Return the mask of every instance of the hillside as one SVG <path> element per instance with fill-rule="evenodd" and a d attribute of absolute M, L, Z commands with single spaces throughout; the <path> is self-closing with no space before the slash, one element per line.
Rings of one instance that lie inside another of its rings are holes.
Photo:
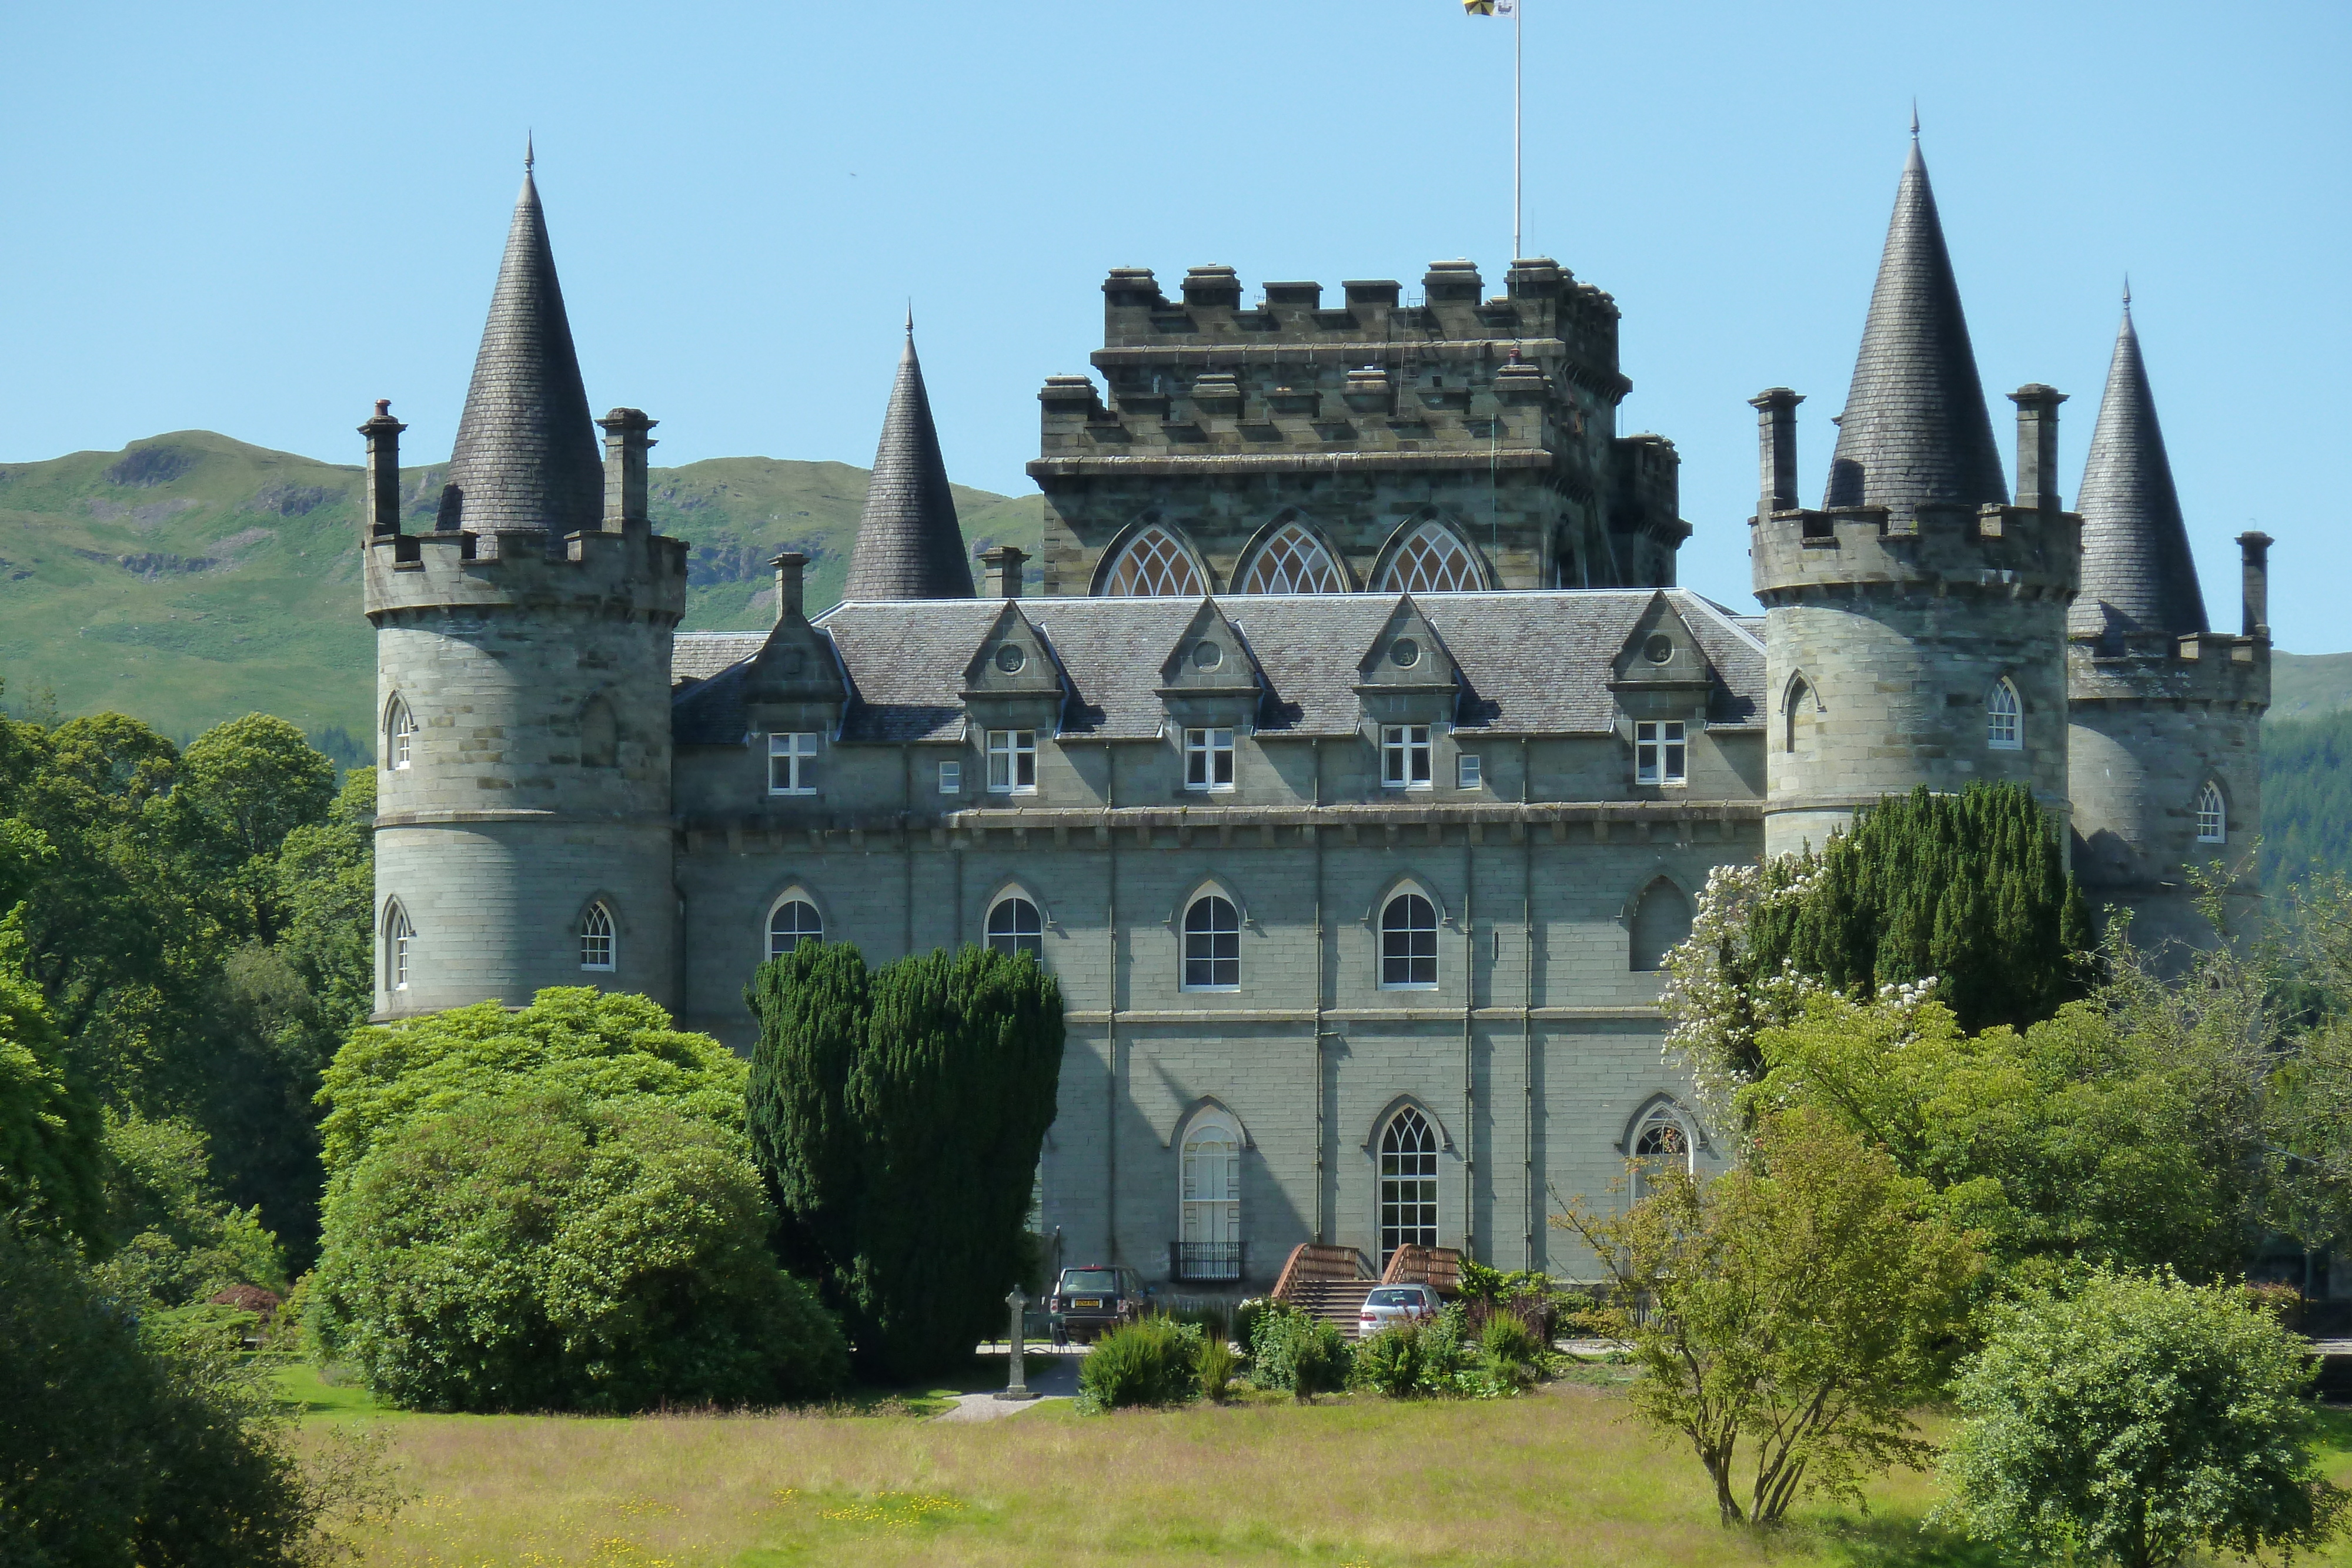
<path fill-rule="evenodd" d="M 2272 706 L 2267 716 L 2271 723 L 2309 718 L 2352 709 L 2352 653 L 2305 655 L 2282 653 L 2273 655 Z"/>
<path fill-rule="evenodd" d="M 8 708 L 73 715 L 117 708 L 182 739 L 247 710 L 278 713 L 344 750 L 373 730 L 373 661 L 360 601 L 358 497 L 362 470 L 248 445 L 210 432 L 182 432 L 132 443 L 127 449 L 0 467 L 0 674 Z M 688 630 L 757 628 L 773 613 L 768 559 L 787 546 L 809 555 L 812 611 L 837 601 L 868 472 L 849 465 L 743 456 L 652 471 L 649 507 L 658 529 L 691 541 Z M 954 498 L 971 549 L 1006 541 L 1037 553 L 1042 503 L 957 486 Z M 428 528 L 444 472 L 438 465 L 402 471 L 411 528 Z"/>

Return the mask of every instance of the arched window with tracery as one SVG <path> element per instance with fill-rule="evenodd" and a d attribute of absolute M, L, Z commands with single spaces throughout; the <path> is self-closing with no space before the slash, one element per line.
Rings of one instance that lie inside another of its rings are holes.
<path fill-rule="evenodd" d="M 1406 892 L 1391 898 L 1383 909 L 1381 924 L 1381 988 L 1433 989 L 1438 985 L 1437 915 L 1433 902 L 1419 893 Z"/>
<path fill-rule="evenodd" d="M 1230 1116 L 1213 1107 L 1193 1117 L 1181 1142 L 1178 1276 L 1184 1281 L 1228 1281 L 1241 1278 L 1241 1208 L 1240 1171 L 1243 1143 L 1239 1128 Z"/>
<path fill-rule="evenodd" d="M 1417 1108 L 1408 1105 L 1399 1110 L 1382 1131 L 1380 1146 L 1379 1204 L 1380 1260 L 1382 1268 L 1398 1248 L 1411 1244 L 1434 1248 L 1438 1243 L 1437 1137 L 1432 1125 Z"/>
<path fill-rule="evenodd" d="M 616 968 L 616 941 L 614 923 L 609 908 L 600 901 L 590 904 L 583 915 L 579 933 L 580 949 L 580 967 L 585 971 L 609 972 Z"/>
<path fill-rule="evenodd" d="M 1232 990 L 1239 988 L 1239 915 L 1234 903 L 1220 894 L 1205 894 L 1192 900 L 1183 918 L 1182 990 Z"/>
<path fill-rule="evenodd" d="M 1295 521 L 1281 525 L 1261 546 L 1241 575 L 1236 591 L 1243 593 L 1284 594 L 1340 593 L 1348 590 L 1343 573 L 1321 541 L 1306 527 Z"/>
<path fill-rule="evenodd" d="M 1635 972 L 1662 970 L 1672 949 L 1688 938 L 1693 922 L 1693 910 L 1688 897 L 1670 881 L 1661 878 L 1648 884 L 1636 903 L 1629 930 L 1629 967 Z"/>
<path fill-rule="evenodd" d="M 990 908 L 986 922 L 986 945 L 991 950 L 1009 955 L 1025 954 L 1042 962 L 1042 916 L 1035 904 L 1019 894 L 1005 894 Z"/>
<path fill-rule="evenodd" d="M 1170 531 L 1155 524 L 1140 529 L 1123 546 L 1103 577 L 1102 595 L 1108 596 L 1191 597 L 1207 593 L 1206 582 L 1190 553 Z"/>
<path fill-rule="evenodd" d="M 1695 1172 L 1696 1141 L 1688 1125 L 1674 1104 L 1662 1101 L 1643 1115 L 1630 1145 L 1634 1166 L 1635 1198 L 1643 1196 L 1644 1184 L 1671 1170 L 1688 1176 Z"/>
<path fill-rule="evenodd" d="M 405 770 L 411 768 L 414 753 L 416 726 L 412 713 L 404 699 L 394 695 L 388 707 L 386 716 L 384 754 L 387 768 L 392 770 Z"/>
<path fill-rule="evenodd" d="M 772 908 L 768 927 L 768 952 L 771 958 L 779 957 L 793 951 L 803 943 L 822 942 L 824 935 L 823 920 L 814 904 L 796 892 L 786 895 Z"/>
<path fill-rule="evenodd" d="M 1475 556 L 1462 538 L 1444 524 L 1433 519 L 1423 522 L 1399 547 L 1383 570 L 1378 588 L 1381 591 L 1428 592 L 1475 591 L 1485 587 Z"/>
<path fill-rule="evenodd" d="M 2010 680 L 2002 677 L 1989 690 L 1986 700 L 1988 745 L 1994 749 L 2014 750 L 2022 748 L 2021 727 L 2021 706 L 2017 690 Z"/>
<path fill-rule="evenodd" d="M 384 989 L 389 992 L 403 991 L 409 988 L 415 932 L 404 908 L 396 898 L 387 902 L 383 921 Z"/>
<path fill-rule="evenodd" d="M 2201 789 L 2197 801 L 2197 839 L 2200 843 L 2221 844 L 2227 841 L 2227 805 L 2217 783 L 2209 780 Z"/>

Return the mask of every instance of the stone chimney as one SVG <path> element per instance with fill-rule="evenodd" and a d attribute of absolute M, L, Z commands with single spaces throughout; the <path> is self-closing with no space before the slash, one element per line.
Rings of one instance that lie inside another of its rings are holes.
<path fill-rule="evenodd" d="M 1019 598 L 1026 554 L 1013 546 L 1001 545 L 981 553 L 980 559 L 989 571 L 998 596 L 1005 601 Z"/>
<path fill-rule="evenodd" d="M 1759 411 L 1760 452 L 1759 520 L 1778 512 L 1798 509 L 1796 422 L 1795 408 L 1804 398 L 1788 388 L 1776 387 L 1766 390 L 1748 401 Z"/>
<path fill-rule="evenodd" d="M 776 574 L 776 621 L 778 624 L 804 622 L 804 570 L 808 558 L 800 552 L 786 551 L 771 559 Z"/>
<path fill-rule="evenodd" d="M 2051 514 L 2063 510 L 2057 488 L 2058 406 L 2067 396 L 2042 383 L 2028 383 L 2009 396 L 2018 409 L 2015 506 Z"/>
<path fill-rule="evenodd" d="M 2261 531 L 2250 531 L 2237 537 L 2242 551 L 2243 636 L 2266 639 L 2271 635 L 2267 619 L 2267 551 L 2273 539 Z"/>
<path fill-rule="evenodd" d="M 389 413 L 389 400 L 377 400 L 375 414 L 357 429 L 366 439 L 366 485 L 362 503 L 365 537 L 371 540 L 400 534 L 399 434 L 407 427 Z"/>
<path fill-rule="evenodd" d="M 649 448 L 656 444 L 647 434 L 658 423 L 634 408 L 614 408 L 596 423 L 605 433 L 604 532 L 622 532 L 626 522 L 647 520 L 647 471 Z"/>

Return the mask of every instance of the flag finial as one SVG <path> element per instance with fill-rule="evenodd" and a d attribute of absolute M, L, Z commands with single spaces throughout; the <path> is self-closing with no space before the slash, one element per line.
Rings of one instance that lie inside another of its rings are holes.
<path fill-rule="evenodd" d="M 1910 135 L 1916 143 L 1920 132 L 1917 101 L 1915 96 L 1912 102 L 1910 123 Z"/>

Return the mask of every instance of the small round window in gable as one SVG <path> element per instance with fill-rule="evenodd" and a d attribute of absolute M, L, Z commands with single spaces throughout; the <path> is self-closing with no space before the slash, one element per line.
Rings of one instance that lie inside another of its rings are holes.
<path fill-rule="evenodd" d="M 1416 642 L 1410 638 L 1400 638 L 1392 643 L 1390 656 L 1392 664 L 1401 668 L 1410 668 L 1419 661 L 1420 650 Z"/>
<path fill-rule="evenodd" d="M 1674 643 L 1669 636 L 1662 632 L 1654 632 L 1646 640 L 1643 652 L 1647 660 L 1654 664 L 1665 664 L 1673 658 Z"/>
<path fill-rule="evenodd" d="M 999 670 L 1008 674 L 1019 672 L 1025 665 L 1026 658 L 1024 651 L 1016 644 L 1007 643 L 1000 646 L 994 656 L 994 663 Z"/>
<path fill-rule="evenodd" d="M 1221 665 L 1223 658 L 1222 647 L 1214 642 L 1204 640 L 1196 643 L 1192 651 L 1192 662 L 1196 668 L 1204 671 L 1214 670 Z"/>

